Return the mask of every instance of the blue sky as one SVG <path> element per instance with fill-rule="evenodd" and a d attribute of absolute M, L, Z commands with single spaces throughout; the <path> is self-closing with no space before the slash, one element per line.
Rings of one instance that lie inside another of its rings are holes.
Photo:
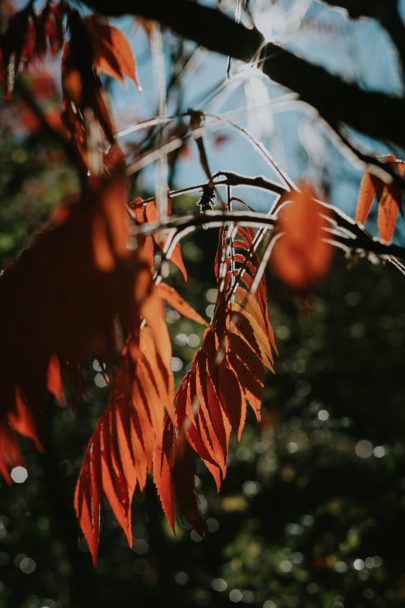
<path fill-rule="evenodd" d="M 316 114 L 301 104 L 280 102 L 289 92 L 272 83 L 256 69 L 233 60 L 229 77 L 227 77 L 227 58 L 198 49 L 189 69 L 183 77 L 182 110 L 192 108 L 216 114 L 224 114 L 258 138 L 284 170 L 295 180 L 304 178 L 328 185 L 330 201 L 353 216 L 359 183 L 363 169 L 351 159 L 347 159 L 331 140 L 327 128 L 321 124 Z M 316 1 L 308 0 L 280 0 L 274 4 L 264 0 L 258 0 L 252 4 L 256 24 L 270 39 L 345 78 L 358 83 L 365 88 L 384 91 L 393 95 L 401 93 L 401 83 L 396 56 L 388 36 L 378 23 L 370 19 L 355 21 L 347 20 L 341 10 L 334 10 Z M 130 83 L 126 91 L 118 84 L 114 86 L 113 103 L 120 129 L 140 120 L 156 115 L 157 97 L 153 67 L 147 36 L 132 20 L 119 20 L 120 24 L 131 43 L 137 62 L 142 92 L 137 91 Z M 230 170 L 249 175 L 262 174 L 274 179 L 270 168 L 257 151 L 249 145 L 237 130 L 229 127 L 218 129 L 208 129 L 204 135 L 211 171 Z M 190 147 L 190 155 L 181 162 L 176 179 L 176 187 L 185 187 L 206 180 L 199 164 L 197 150 Z M 266 194 L 244 191 L 237 193 L 258 209 L 265 211 L 271 202 Z M 155 167 L 151 165 L 145 170 L 140 183 L 152 190 L 156 177 Z M 363 138 L 360 142 L 373 152 L 382 154 L 391 152 L 384 146 Z M 165 55 L 165 77 L 169 78 L 172 67 Z M 234 2 L 223 3 L 227 13 L 233 9 Z M 163 44 L 170 44 L 170 34 L 164 33 Z M 167 110 L 169 114 L 175 110 L 169 98 Z M 401 0 L 401 11 L 405 14 L 405 0 Z M 132 136 L 126 136 L 123 141 L 130 141 Z M 218 146 L 218 135 L 222 143 Z"/>

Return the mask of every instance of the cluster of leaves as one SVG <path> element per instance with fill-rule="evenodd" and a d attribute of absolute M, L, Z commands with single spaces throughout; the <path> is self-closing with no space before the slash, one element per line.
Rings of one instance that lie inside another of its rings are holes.
<path fill-rule="evenodd" d="M 90 439 L 77 484 L 74 501 L 78 519 L 93 558 L 97 560 L 101 514 L 105 496 L 132 546 L 131 504 L 136 487 L 143 493 L 147 477 L 151 472 L 169 524 L 174 528 L 176 502 L 184 516 L 201 532 L 205 529 L 195 496 L 194 479 L 197 455 L 211 473 L 219 490 L 226 473 L 231 429 L 240 440 L 249 404 L 259 421 L 265 369 L 273 370 L 274 335 L 268 318 L 265 269 L 272 247 L 275 269 L 290 287 L 306 292 L 325 274 L 331 259 L 331 247 L 324 234 L 334 223 L 325 205 L 321 215 L 311 185 L 285 192 L 274 211 L 272 230 L 259 226 L 251 211 L 252 225 L 241 226 L 233 217 L 230 202 L 220 231 L 215 266 L 217 293 L 214 315 L 189 370 L 175 393 L 171 359 L 171 342 L 165 318 L 167 304 L 186 317 L 205 325 L 205 321 L 162 278 L 161 265 L 155 268 L 155 249 L 175 264 L 187 279 L 176 230 L 159 235 L 159 215 L 154 201 L 128 203 L 128 187 L 124 155 L 115 141 L 113 123 L 98 75 L 101 71 L 123 82 L 125 76 L 137 83 L 132 52 L 121 32 L 95 16 L 83 17 L 66 2 L 54 3 L 48 0 L 40 14 L 35 13 L 33 3 L 11 17 L 0 42 L 1 76 L 7 96 L 13 92 L 17 75 L 29 61 L 41 59 L 47 51 L 61 56 L 63 125 L 56 133 L 76 161 L 81 181 L 81 193 L 62 202 L 52 216 L 53 226 L 35 237 L 30 247 L 0 277 L 0 384 L 1 388 L 0 435 L 4 449 L 0 455 L 0 472 L 10 482 L 9 471 L 23 461 L 14 432 L 27 436 L 42 450 L 41 424 L 49 392 L 63 405 L 62 375 L 78 390 L 81 382 L 81 371 L 90 352 L 99 360 L 111 389 L 111 398 Z M 373 181 L 372 197 L 398 199 L 392 188 Z M 199 148 L 211 193 L 214 188 L 200 138 Z"/>
<path fill-rule="evenodd" d="M 360 186 L 356 212 L 356 220 L 362 227 L 366 222 L 373 202 L 376 197 L 378 206 L 377 226 L 379 236 L 382 242 L 389 244 L 392 240 L 399 211 L 401 204 L 402 191 L 399 178 L 404 176 L 405 172 L 405 162 L 396 160 L 392 155 L 386 158 L 397 172 L 398 182 L 394 180 L 387 184 L 378 176 L 366 171 L 363 176 Z"/>
<path fill-rule="evenodd" d="M 60 56 L 63 99 L 62 108 L 63 136 L 72 143 L 79 162 L 85 167 L 94 169 L 96 151 L 95 147 L 100 138 L 97 133 L 99 129 L 111 145 L 114 141 L 114 130 L 112 120 L 103 95 L 99 73 L 103 72 L 119 80 L 124 84 L 124 75 L 137 83 L 134 59 L 129 44 L 120 30 L 107 24 L 104 20 L 94 15 L 84 18 L 66 2 L 47 1 L 41 13 L 36 14 L 34 10 L 34 0 L 31 0 L 24 9 L 16 13 L 9 19 L 7 28 L 0 40 L 0 79 L 3 81 L 7 97 L 11 95 L 15 86 L 16 76 L 30 65 L 42 60 L 49 51 L 53 57 Z"/>

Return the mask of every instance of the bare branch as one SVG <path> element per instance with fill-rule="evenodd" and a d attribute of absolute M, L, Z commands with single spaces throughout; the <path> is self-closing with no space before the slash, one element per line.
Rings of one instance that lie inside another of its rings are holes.
<path fill-rule="evenodd" d="M 331 74 L 321 67 L 312 64 L 272 43 L 263 46 L 264 41 L 260 32 L 256 28 L 249 29 L 229 18 L 220 11 L 186 0 L 116 0 L 112 3 L 108 0 L 85 0 L 85 3 L 105 15 L 116 16 L 126 14 L 133 14 L 156 20 L 169 27 L 182 36 L 192 40 L 210 50 L 245 61 L 250 61 L 261 47 L 261 63 L 264 73 L 276 82 L 298 93 L 301 99 L 316 108 L 321 116 L 333 125 L 343 122 L 365 134 L 376 138 L 389 140 L 405 148 L 405 130 L 398 127 L 402 124 L 405 108 L 404 98 L 394 98 L 382 93 L 364 91 L 354 84 L 346 82 L 339 77 Z"/>
<path fill-rule="evenodd" d="M 403 71 L 405 68 L 405 28 L 398 9 L 398 0 L 321 0 L 325 4 L 346 9 L 350 17 L 354 19 L 362 17 L 368 17 L 373 18 L 379 21 L 389 34 L 398 51 Z"/>
<path fill-rule="evenodd" d="M 182 232 L 186 234 L 201 227 L 218 228 L 231 221 L 234 225 L 244 225 L 260 229 L 264 226 L 270 226 L 274 227 L 277 220 L 277 215 L 272 215 L 235 211 L 231 213 L 219 211 L 208 211 L 204 213 L 195 213 L 171 219 L 164 223 L 150 223 L 136 226 L 133 236 L 142 235 L 149 235 L 171 229 Z M 331 229 L 329 237 L 325 236 L 333 245 L 343 248 L 347 254 L 365 256 L 373 254 L 379 258 L 391 261 L 391 257 L 405 259 L 405 248 L 393 244 L 386 245 L 375 239 L 337 208 L 318 201 L 322 205 L 331 208 L 334 214 L 335 230 Z"/>

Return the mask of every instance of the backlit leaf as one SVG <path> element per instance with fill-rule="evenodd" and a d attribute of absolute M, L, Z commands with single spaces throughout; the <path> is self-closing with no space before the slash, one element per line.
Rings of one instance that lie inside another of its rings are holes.
<path fill-rule="evenodd" d="M 362 226 L 364 226 L 370 211 L 370 209 L 376 193 L 376 178 L 367 171 L 365 171 L 362 178 L 359 191 L 356 209 L 355 220 Z"/>
<path fill-rule="evenodd" d="M 139 84 L 136 75 L 135 62 L 130 45 L 120 30 L 110 25 L 100 18 L 93 15 L 85 19 L 85 24 L 91 38 L 91 43 L 94 55 L 94 64 L 98 72 L 103 72 L 113 77 L 119 79 L 124 85 L 124 80 L 123 76 L 128 76 L 139 88 Z"/>
<path fill-rule="evenodd" d="M 391 243 L 399 210 L 400 190 L 395 198 L 391 193 L 393 189 L 385 187 L 381 196 L 378 202 L 378 209 L 377 224 L 379 236 L 382 242 L 389 244 Z"/>
<path fill-rule="evenodd" d="M 309 290 L 325 275 L 330 265 L 332 256 L 332 246 L 324 239 L 328 236 L 324 229 L 328 224 L 327 220 L 321 215 L 319 208 L 314 200 L 315 193 L 310 183 L 303 183 L 300 191 L 289 194 L 289 202 L 279 211 L 278 226 L 281 235 L 275 244 L 271 258 L 272 267 L 281 279 L 290 287 L 297 290 Z M 321 213 L 327 213 L 326 207 Z"/>
<path fill-rule="evenodd" d="M 63 404 L 63 397 L 60 365 L 68 370 L 79 370 L 90 348 L 102 360 L 108 362 L 115 358 L 118 346 L 115 321 L 118 314 L 130 330 L 139 316 L 141 306 L 150 291 L 152 278 L 147 264 L 138 251 L 130 252 L 126 247 L 129 231 L 126 221 L 125 188 L 120 165 L 108 177 L 89 180 L 81 196 L 68 199 L 55 216 L 57 226 L 37 235 L 18 260 L 6 267 L 0 278 L 0 385 L 2 397 L 0 405 L 0 424 L 10 426 L 36 440 L 36 429 L 50 392 Z M 105 248 L 113 263 L 106 269 L 100 261 L 99 247 Z M 101 223 L 108 242 L 100 242 L 94 228 L 95 218 Z M 11 445 L 12 433 L 6 444 Z"/>
<path fill-rule="evenodd" d="M 263 289 L 263 278 L 255 295 L 249 293 L 251 282 L 246 278 L 248 273 L 252 280 L 260 260 L 254 249 L 254 231 L 240 227 L 235 238 L 232 257 L 235 273 L 226 272 L 232 262 L 224 254 L 225 232 L 220 230 L 219 245 L 216 257 L 216 274 L 219 287 L 215 311 L 211 326 L 205 333 L 202 346 L 196 354 L 191 366 L 176 394 L 176 423 L 181 441 L 186 440 L 189 446 L 197 453 L 213 476 L 218 490 L 226 471 L 228 447 L 230 432 L 234 428 L 239 441 L 245 422 L 247 402 L 251 405 L 257 418 L 260 419 L 261 396 L 264 383 L 264 365 L 272 369 L 274 338 L 267 315 L 267 303 Z M 196 518 L 196 505 L 188 487 L 187 491 L 193 507 L 191 517 Z M 163 509 L 167 508 L 162 498 Z M 192 484 L 191 477 L 187 483 Z"/>
<path fill-rule="evenodd" d="M 121 363 L 115 378 L 109 403 L 98 423 L 88 445 L 75 491 L 75 507 L 81 528 L 88 543 L 95 564 L 98 550 L 99 524 L 94 515 L 102 510 L 104 495 L 110 504 L 116 518 L 126 534 L 129 545 L 132 546 L 131 504 L 136 487 L 144 491 L 147 475 L 151 471 L 153 461 L 155 468 L 155 481 L 166 513 L 172 526 L 174 526 L 171 481 L 168 469 L 172 463 L 169 441 L 172 432 L 173 402 L 173 376 L 170 368 L 171 356 L 170 340 L 163 335 L 165 330 L 163 303 L 155 293 L 153 301 L 159 300 L 160 304 L 156 309 L 153 305 L 154 328 L 148 324 L 129 336 L 121 358 Z M 151 309 L 150 297 L 144 303 L 141 313 Z M 161 320 L 155 319 L 160 314 Z"/>
<path fill-rule="evenodd" d="M 159 218 L 155 201 L 151 200 L 145 202 L 139 197 L 129 204 L 129 206 L 133 211 L 137 222 L 141 224 L 147 222 L 153 223 L 158 222 Z M 181 252 L 180 243 L 177 243 L 173 249 L 169 258 L 171 262 L 175 264 L 177 268 L 181 271 L 185 281 L 187 281 L 187 272 L 183 260 Z M 162 251 L 166 248 L 168 237 L 163 239 L 158 235 L 153 234 L 153 239 Z M 169 217 L 171 214 L 171 202 L 169 198 L 167 212 Z"/>
<path fill-rule="evenodd" d="M 203 325 L 206 326 L 208 325 L 206 321 L 178 294 L 178 292 L 168 285 L 164 283 L 160 283 L 156 288 L 159 295 L 163 299 L 182 315 Z"/>
<path fill-rule="evenodd" d="M 376 198 L 378 206 L 377 224 L 378 232 L 381 241 L 387 244 L 391 243 L 399 210 L 401 206 L 401 201 L 402 189 L 393 179 L 388 185 L 377 176 L 365 171 L 361 181 L 355 217 L 356 221 L 363 227 L 369 214 L 374 198 Z M 403 177 L 405 173 L 405 162 L 396 160 L 392 155 L 387 157 L 387 161 L 397 170 L 399 175 Z"/>

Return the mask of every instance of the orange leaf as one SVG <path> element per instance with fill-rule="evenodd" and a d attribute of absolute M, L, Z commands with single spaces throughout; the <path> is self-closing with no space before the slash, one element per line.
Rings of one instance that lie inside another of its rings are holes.
<path fill-rule="evenodd" d="M 142 492 L 154 457 L 157 479 L 161 479 L 162 489 L 170 482 L 160 478 L 168 472 L 157 466 L 156 446 L 164 440 L 165 413 L 172 413 L 173 407 L 172 373 L 160 356 L 153 333 L 149 327 L 144 327 L 140 332 L 139 344 L 133 335 L 129 336 L 114 383 L 110 401 L 89 442 L 75 491 L 75 507 L 81 528 L 89 545 L 94 563 L 97 557 L 99 528 L 98 514 L 103 504 L 103 494 L 107 498 L 117 520 L 125 532 L 130 547 L 132 544 L 131 504 L 136 485 Z M 167 442 L 161 448 L 168 459 Z M 165 495 L 166 512 L 171 512 Z"/>
<path fill-rule="evenodd" d="M 367 171 L 365 171 L 362 178 L 359 191 L 357 203 L 355 219 L 362 226 L 364 226 L 368 216 L 373 201 L 376 193 L 376 182 L 374 177 Z"/>
<path fill-rule="evenodd" d="M 398 216 L 398 212 L 401 204 L 402 189 L 393 181 L 387 186 L 381 184 L 380 190 L 382 190 L 378 197 L 378 210 L 377 225 L 380 238 L 385 244 L 390 244 L 394 233 L 396 220 Z M 405 162 L 396 161 L 394 158 L 392 164 L 396 167 L 400 176 L 403 177 L 405 173 Z"/>
<path fill-rule="evenodd" d="M 377 226 L 380 239 L 386 244 L 390 244 L 395 230 L 395 225 L 398 215 L 398 211 L 401 205 L 401 198 L 402 190 L 393 179 L 388 185 L 378 177 L 366 171 L 365 172 L 361 181 L 355 218 L 360 225 L 364 226 L 375 196 L 377 198 L 378 208 Z M 399 175 L 403 177 L 405 172 L 405 163 L 401 161 L 397 161 L 394 156 L 390 155 L 387 159 L 393 167 L 397 169 Z"/>
<path fill-rule="evenodd" d="M 320 214 L 319 208 L 314 199 L 315 193 L 310 183 L 303 183 L 300 192 L 293 192 L 289 197 L 291 202 L 279 212 L 278 224 L 279 230 L 282 235 L 275 244 L 271 259 L 274 270 L 283 281 L 292 288 L 298 290 L 307 290 L 313 287 L 326 273 L 331 262 L 332 252 L 332 246 L 323 240 L 328 234 L 323 230 L 328 224 L 327 220 Z M 326 214 L 327 210 L 323 208 L 322 213 Z"/>
<path fill-rule="evenodd" d="M 391 243 L 394 232 L 399 209 L 398 202 L 398 197 L 396 200 L 391 193 L 392 189 L 384 188 L 383 193 L 378 202 L 378 209 L 377 224 L 379 236 L 382 242 L 389 244 Z"/>
<path fill-rule="evenodd" d="M 134 213 L 135 219 L 138 223 L 142 224 L 146 222 L 153 223 L 159 221 L 155 200 L 150 200 L 145 202 L 139 197 L 138 197 L 128 205 Z M 185 281 L 187 281 L 187 272 L 182 257 L 180 243 L 177 243 L 174 248 L 169 258 L 172 263 L 174 263 L 183 275 Z M 154 234 L 153 239 L 160 249 L 163 251 L 167 242 L 167 239 L 161 239 L 159 235 Z M 169 197 L 167 210 L 169 217 L 171 214 L 171 201 Z M 151 237 L 147 237 L 148 240 Z"/>
<path fill-rule="evenodd" d="M 171 255 L 169 259 L 181 272 L 185 281 L 187 281 L 188 276 L 187 275 L 187 271 L 184 264 L 181 252 L 180 243 L 177 243 L 173 250 Z"/>
<path fill-rule="evenodd" d="M 162 299 L 166 300 L 167 303 L 184 316 L 201 324 L 208 327 L 208 323 L 196 312 L 194 308 L 189 305 L 178 293 L 175 289 L 164 283 L 161 283 L 155 288 Z"/>
<path fill-rule="evenodd" d="M 220 231 L 219 242 L 215 265 L 217 281 L 222 287 L 218 292 L 215 314 L 210 329 L 205 332 L 202 346 L 195 356 L 191 368 L 185 377 L 176 395 L 176 419 L 179 431 L 184 433 L 189 444 L 204 462 L 214 478 L 218 490 L 225 473 L 230 431 L 233 426 L 239 441 L 245 421 L 247 400 L 260 420 L 261 395 L 264 383 L 264 364 L 272 370 L 272 357 L 271 346 L 275 347 L 273 334 L 267 315 L 267 300 L 264 277 L 259 283 L 259 287 L 254 297 L 248 293 L 260 259 L 253 248 L 254 230 L 238 227 L 237 236 L 233 244 L 235 271 L 233 275 L 225 270 L 230 267 L 230 259 L 223 255 L 224 230 Z M 232 276 L 237 278 L 239 286 L 233 293 L 232 301 L 228 302 L 227 294 Z M 239 273 L 239 269 L 245 269 L 244 273 Z"/>
<path fill-rule="evenodd" d="M 267 336 L 255 318 L 245 309 L 233 303 L 231 310 L 235 311 L 241 315 L 241 319 L 238 322 L 236 328 L 232 330 L 245 340 L 255 349 L 264 365 L 273 371 L 273 357 L 269 341 Z"/>
<path fill-rule="evenodd" d="M 96 177 L 89 179 L 89 195 L 98 199 L 94 210 L 92 232 L 92 237 L 94 256 L 97 268 L 105 272 L 111 272 L 115 267 L 118 259 L 124 259 L 130 257 L 130 252 L 128 248 L 129 232 L 129 224 L 126 211 L 127 185 L 125 174 L 125 167 L 121 153 L 119 149 L 113 149 L 114 167 L 108 179 Z"/>
<path fill-rule="evenodd" d="M 129 332 L 139 320 L 140 308 L 151 287 L 151 274 L 146 262 L 139 258 L 139 252 L 127 250 L 126 208 L 123 204 L 126 183 L 121 184 L 120 169 L 112 170 L 110 176 L 91 182 L 81 198 L 70 199 L 59 214 L 57 226 L 36 236 L 29 249 L 25 250 L 18 260 L 8 266 L 0 277 L 0 382 L 2 398 L 0 405 L 0 422 L 11 420 L 17 431 L 27 433 L 27 418 L 20 415 L 16 390 L 32 419 L 30 435 L 35 441 L 35 429 L 40 419 L 50 391 L 63 403 L 62 387 L 58 359 L 71 370 L 79 370 L 89 349 L 106 362 L 116 358 L 117 341 L 115 320 L 119 314 Z M 94 217 L 100 218 L 108 238 L 108 249 L 114 261 L 114 268 L 106 273 L 97 266 L 93 248 L 99 246 L 94 236 Z"/>
<path fill-rule="evenodd" d="M 136 71 L 135 62 L 130 45 L 120 30 L 110 25 L 103 20 L 93 15 L 85 19 L 85 24 L 91 38 L 91 43 L 94 55 L 94 62 L 97 72 L 103 72 L 119 80 L 124 84 L 124 80 L 123 76 L 128 76 L 139 88 L 139 83 L 136 76 Z"/>

